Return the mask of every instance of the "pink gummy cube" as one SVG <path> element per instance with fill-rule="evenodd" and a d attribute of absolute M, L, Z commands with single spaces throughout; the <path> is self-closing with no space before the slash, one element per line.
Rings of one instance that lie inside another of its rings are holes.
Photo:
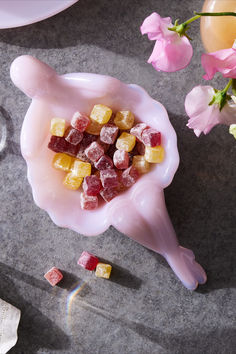
<path fill-rule="evenodd" d="M 129 164 L 129 156 L 128 152 L 121 150 L 116 150 L 116 151 L 113 156 L 113 161 L 115 166 L 119 169 L 124 169 L 128 168 Z"/>
<path fill-rule="evenodd" d="M 113 188 L 117 187 L 119 183 L 118 176 L 115 170 L 113 169 L 108 169 L 100 171 L 100 177 L 102 185 L 105 188 Z"/>
<path fill-rule="evenodd" d="M 95 196 L 99 193 L 102 188 L 101 182 L 98 176 L 94 175 L 89 175 L 91 176 L 86 176 L 83 181 L 83 185 L 82 185 L 84 193 L 88 195 L 89 196 Z"/>
<path fill-rule="evenodd" d="M 112 124 L 107 124 L 103 126 L 100 133 L 100 137 L 101 141 L 107 144 L 114 144 L 115 141 L 117 137 L 119 130 L 119 129 L 116 125 Z"/>
<path fill-rule="evenodd" d="M 50 269 L 44 276 L 45 279 L 53 286 L 54 286 L 62 280 L 63 276 L 63 275 L 58 268 L 54 267 Z"/>
<path fill-rule="evenodd" d="M 94 166 L 99 170 L 103 170 L 112 169 L 113 167 L 113 163 L 112 159 L 108 156 L 107 155 L 103 155 L 97 162 L 95 162 Z"/>
<path fill-rule="evenodd" d="M 100 191 L 100 193 L 101 197 L 107 202 L 109 202 L 115 197 L 119 194 L 118 193 L 117 189 L 113 188 L 105 188 Z"/>
<path fill-rule="evenodd" d="M 142 139 L 142 133 L 148 128 L 150 128 L 144 123 L 138 123 L 140 124 L 136 124 L 130 131 L 130 134 L 134 135 L 140 142 Z"/>
<path fill-rule="evenodd" d="M 87 147 L 85 151 L 85 154 L 91 161 L 95 162 L 100 159 L 100 157 L 104 155 L 104 150 L 101 145 L 97 142 L 95 142 L 97 141 L 93 142 Z"/>
<path fill-rule="evenodd" d="M 74 145 L 76 145 L 78 144 L 82 141 L 83 137 L 83 133 L 71 127 L 69 127 L 66 131 L 65 136 L 64 136 L 66 141 Z"/>
<path fill-rule="evenodd" d="M 90 253 L 86 251 L 83 251 L 77 263 L 84 268 L 91 271 L 95 269 L 99 261 L 99 259 L 97 257 Z"/>
<path fill-rule="evenodd" d="M 89 118 L 86 114 L 78 112 L 75 112 L 72 118 L 71 122 L 71 126 L 81 132 L 84 132 L 87 127 L 88 127 L 90 123 L 90 119 Z"/>
<path fill-rule="evenodd" d="M 92 210 L 97 208 L 98 206 L 98 197 L 96 196 L 89 196 L 85 193 L 81 193 L 80 198 L 80 200 L 81 208 L 87 210 Z"/>
<path fill-rule="evenodd" d="M 80 144 L 78 150 L 77 154 L 77 158 L 83 161 L 88 162 L 89 162 L 89 160 L 86 155 L 85 153 L 85 149 L 93 142 L 97 140 L 97 137 L 95 135 L 89 134 L 85 132 L 83 138 L 83 139 Z"/>
<path fill-rule="evenodd" d="M 121 180 L 122 184 L 126 187 L 130 187 L 131 186 L 136 182 L 139 176 L 139 173 L 135 167 L 131 166 L 125 170 L 122 174 L 121 176 Z"/>
<path fill-rule="evenodd" d="M 72 156 L 76 156 L 78 151 L 78 146 L 76 145 L 74 145 L 65 140 L 65 138 L 63 137 L 51 136 L 51 138 L 48 144 L 48 148 L 55 152 L 65 153 L 70 155 Z"/>
<path fill-rule="evenodd" d="M 145 145 L 153 147 L 161 145 L 161 133 L 156 130 L 152 128 L 149 128 L 144 130 L 141 137 L 142 139 L 142 141 Z"/>

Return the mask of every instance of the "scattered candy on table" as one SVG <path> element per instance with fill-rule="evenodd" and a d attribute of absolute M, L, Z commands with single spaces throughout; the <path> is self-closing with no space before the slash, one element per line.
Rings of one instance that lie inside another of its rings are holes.
<path fill-rule="evenodd" d="M 94 271 L 99 261 L 99 259 L 97 257 L 90 253 L 86 251 L 83 251 L 77 263 L 81 266 L 87 270 Z"/>
<path fill-rule="evenodd" d="M 108 279 L 110 278 L 111 270 L 112 270 L 112 266 L 109 264 L 101 263 L 99 262 L 96 267 L 96 269 L 95 273 L 96 277 L 98 277 Z"/>
<path fill-rule="evenodd" d="M 50 285 L 54 287 L 57 284 L 62 280 L 63 276 L 63 275 L 58 268 L 54 267 L 50 269 L 44 276 L 44 277 L 50 284 Z"/>

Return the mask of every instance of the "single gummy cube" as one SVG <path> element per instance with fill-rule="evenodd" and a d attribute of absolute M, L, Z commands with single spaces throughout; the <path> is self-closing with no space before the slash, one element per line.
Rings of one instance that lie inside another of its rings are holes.
<path fill-rule="evenodd" d="M 91 165 L 90 163 L 81 161 L 77 159 L 75 159 L 72 164 L 71 169 L 71 171 L 75 176 L 80 177 L 85 177 L 91 175 Z"/>
<path fill-rule="evenodd" d="M 152 128 L 149 128 L 144 130 L 141 137 L 142 138 L 142 142 L 146 145 L 144 146 L 149 146 L 153 147 L 161 145 L 161 133 L 156 130 Z"/>
<path fill-rule="evenodd" d="M 44 276 L 44 277 L 50 284 L 50 285 L 54 287 L 54 286 L 62 280 L 63 276 L 63 275 L 58 268 L 54 267 L 50 269 Z"/>
<path fill-rule="evenodd" d="M 113 169 L 108 169 L 100 171 L 100 177 L 102 185 L 105 188 L 113 188 L 117 187 L 119 183 L 118 176 L 115 170 Z"/>
<path fill-rule="evenodd" d="M 128 111 L 118 111 L 116 115 L 114 121 L 114 122 L 118 128 L 122 130 L 126 130 L 131 129 L 134 123 L 134 116 L 132 112 Z"/>
<path fill-rule="evenodd" d="M 109 264 L 101 263 L 99 262 L 96 267 L 96 269 L 95 276 L 101 278 L 109 279 L 110 277 L 111 272 L 112 268 L 113 267 Z"/>
<path fill-rule="evenodd" d="M 145 160 L 150 163 L 160 163 L 164 160 L 165 154 L 164 148 L 161 146 L 152 147 L 146 146 L 145 151 Z"/>
<path fill-rule="evenodd" d="M 90 120 L 88 116 L 86 114 L 78 112 L 75 112 L 72 118 L 71 122 L 71 126 L 80 132 L 84 132 L 89 125 L 90 124 Z"/>
<path fill-rule="evenodd" d="M 131 187 L 137 180 L 139 176 L 139 172 L 138 171 L 134 166 L 131 166 L 125 170 L 124 171 L 121 176 L 121 180 L 122 184 L 126 187 Z"/>
<path fill-rule="evenodd" d="M 97 104 L 96 106 L 95 104 L 90 115 L 90 118 L 100 124 L 107 124 L 110 119 L 112 114 L 112 110 L 108 107 L 104 105 L 100 104 Z"/>
<path fill-rule="evenodd" d="M 65 128 L 65 120 L 60 118 L 53 118 L 51 121 L 50 131 L 52 135 L 60 137 L 62 137 L 64 136 Z"/>
<path fill-rule="evenodd" d="M 70 144 L 77 145 L 82 141 L 83 137 L 83 133 L 79 131 L 78 130 L 71 127 L 69 127 L 66 131 L 64 136 L 66 141 L 70 143 Z"/>
<path fill-rule="evenodd" d="M 135 145 L 136 139 L 136 137 L 135 136 L 125 132 L 123 132 L 117 140 L 116 144 L 116 148 L 120 150 L 123 150 L 128 152 L 132 151 Z"/>
<path fill-rule="evenodd" d="M 64 137 L 60 137 L 54 136 L 52 135 L 48 144 L 48 148 L 51 150 L 55 152 L 59 152 L 68 154 L 72 156 L 76 156 L 78 151 L 78 146 L 76 145 L 70 144 L 70 143 L 66 141 Z"/>
<path fill-rule="evenodd" d="M 116 150 L 116 151 L 113 156 L 113 161 L 115 166 L 119 169 L 124 169 L 128 168 L 129 164 L 129 156 L 128 152 L 121 150 Z"/>
<path fill-rule="evenodd" d="M 103 155 L 98 161 L 94 163 L 95 168 L 96 168 L 101 171 L 102 170 L 112 169 L 113 167 L 113 163 L 112 159 L 108 156 L 107 155 Z"/>
<path fill-rule="evenodd" d="M 119 130 L 119 129 L 116 125 L 112 124 L 107 124 L 103 126 L 100 133 L 100 137 L 101 141 L 107 144 L 114 144 L 115 141 L 117 137 Z"/>
<path fill-rule="evenodd" d="M 144 156 L 140 155 L 137 155 L 133 157 L 132 165 L 136 168 L 139 173 L 142 174 L 147 173 L 150 169 L 150 167 L 149 162 L 146 161 Z"/>
<path fill-rule="evenodd" d="M 77 155 L 76 157 L 81 160 L 87 162 L 89 162 L 89 160 L 86 155 L 85 153 L 85 149 L 93 142 L 97 140 L 97 136 L 90 134 L 89 134 L 85 132 L 83 138 L 83 139 L 80 144 L 78 148 Z"/>
<path fill-rule="evenodd" d="M 92 142 L 87 148 L 86 147 L 85 154 L 91 161 L 96 162 L 100 157 L 104 155 L 104 150 L 100 144 L 99 146 L 99 143 L 95 141 L 96 142 Z"/>
<path fill-rule="evenodd" d="M 96 196 L 89 196 L 86 194 L 81 192 L 80 199 L 81 208 L 85 210 L 92 210 L 97 208 L 98 206 L 98 197 Z"/>
<path fill-rule="evenodd" d="M 118 195 L 118 190 L 114 188 L 105 188 L 100 191 L 100 193 L 101 197 L 107 202 L 109 202 Z"/>
<path fill-rule="evenodd" d="M 97 121 L 93 120 L 91 120 L 89 125 L 86 129 L 86 132 L 93 135 L 100 135 L 101 130 L 103 125 L 98 123 Z"/>
<path fill-rule="evenodd" d="M 99 193 L 102 188 L 101 182 L 99 177 L 95 175 L 90 175 L 92 176 L 87 176 L 84 178 L 83 185 L 83 191 L 89 196 L 95 196 Z"/>
<path fill-rule="evenodd" d="M 130 131 L 130 134 L 134 135 L 138 140 L 138 141 L 142 141 L 142 133 L 143 133 L 145 129 L 150 128 L 144 123 L 140 123 L 136 124 Z"/>
<path fill-rule="evenodd" d="M 67 188 L 72 190 L 76 190 L 81 186 L 83 179 L 82 177 L 79 177 L 75 175 L 71 172 L 68 172 L 65 177 L 63 181 L 63 185 Z"/>
<path fill-rule="evenodd" d="M 58 153 L 54 156 L 52 164 L 54 168 L 65 171 L 70 171 L 70 169 L 72 161 L 72 157 L 66 154 L 62 153 Z"/>
<path fill-rule="evenodd" d="M 86 251 L 83 251 L 77 263 L 79 265 L 86 269 L 91 271 L 95 269 L 99 261 L 99 259 L 97 257 L 90 253 Z"/>

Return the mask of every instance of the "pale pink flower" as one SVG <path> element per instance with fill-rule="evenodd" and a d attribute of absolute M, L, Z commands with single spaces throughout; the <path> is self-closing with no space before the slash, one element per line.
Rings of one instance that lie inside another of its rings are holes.
<path fill-rule="evenodd" d="M 168 27 L 173 27 L 170 17 L 164 18 L 160 17 L 160 15 L 154 12 L 149 16 L 145 19 L 140 29 L 142 34 L 147 34 L 150 40 L 156 40 L 156 42 L 152 53 L 148 61 L 158 71 L 172 72 L 180 70 L 184 68 L 188 65 L 191 60 L 193 54 L 193 50 L 189 40 L 186 36 L 179 36 L 176 32 L 168 30 Z"/>
<path fill-rule="evenodd" d="M 186 97 L 185 102 L 185 109 L 187 114 L 190 118 L 187 125 L 191 129 L 193 129 L 197 137 L 202 133 L 207 134 L 215 125 L 220 124 L 224 124 L 229 125 L 236 122 L 236 104 L 232 102 L 227 102 L 220 112 L 219 104 L 208 105 L 212 100 L 215 93 L 213 87 L 209 86 L 197 86 L 190 91 Z"/>
<path fill-rule="evenodd" d="M 211 80 L 214 76 L 216 72 L 220 72 L 225 78 L 236 78 L 236 48 L 232 47 L 234 48 L 225 49 L 214 52 L 213 53 L 203 54 L 202 55 L 201 59 L 202 65 L 206 73 L 203 77 L 203 78 L 207 80 Z"/>

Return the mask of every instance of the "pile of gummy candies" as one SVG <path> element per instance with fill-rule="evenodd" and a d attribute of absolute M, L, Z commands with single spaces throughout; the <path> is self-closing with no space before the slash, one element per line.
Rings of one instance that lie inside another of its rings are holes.
<path fill-rule="evenodd" d="M 148 172 L 150 168 L 150 163 L 161 163 L 164 158 L 164 149 L 161 145 L 161 133 L 143 123 L 134 124 L 135 120 L 133 113 L 129 111 L 120 111 L 113 115 L 111 108 L 101 104 L 97 104 L 93 108 L 89 117 L 83 113 L 77 112 L 73 115 L 70 126 L 66 128 L 66 123 L 64 119 L 54 117 L 51 121 L 51 127 L 50 131 L 52 135 L 49 143 L 48 148 L 57 153 L 53 159 L 53 167 L 60 170 L 67 172 L 63 182 L 64 186 L 75 191 L 82 185 L 83 191 L 80 197 L 82 209 L 91 210 L 98 208 L 98 194 L 107 202 L 111 201 L 115 197 L 121 192 L 132 186 L 137 180 L 140 175 Z"/>

